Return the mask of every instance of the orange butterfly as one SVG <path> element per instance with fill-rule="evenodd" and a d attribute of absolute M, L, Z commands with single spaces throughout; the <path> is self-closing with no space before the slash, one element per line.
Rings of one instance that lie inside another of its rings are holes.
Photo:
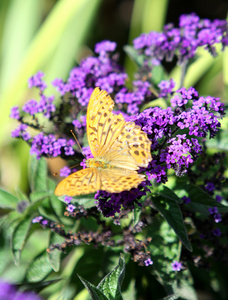
<path fill-rule="evenodd" d="M 94 157 L 86 160 L 86 168 L 73 173 L 60 182 L 55 189 L 55 195 L 59 196 L 63 195 L 74 196 L 82 194 L 87 194 L 102 190 L 113 193 L 117 193 L 130 190 L 137 187 L 141 182 L 145 180 L 145 176 L 137 173 L 138 167 L 147 167 L 149 162 L 152 160 L 151 153 L 151 142 L 141 128 L 133 122 L 126 122 L 122 114 L 116 115 L 112 113 L 114 102 L 106 91 L 95 88 L 90 98 L 87 111 L 87 137 L 91 151 Z"/>

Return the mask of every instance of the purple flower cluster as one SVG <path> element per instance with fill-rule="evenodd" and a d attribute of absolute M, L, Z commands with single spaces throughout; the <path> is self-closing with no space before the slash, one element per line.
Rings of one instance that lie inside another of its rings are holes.
<path fill-rule="evenodd" d="M 5 281 L 1 280 L 0 281 L 0 299 L 5 300 L 41 300 L 41 297 L 32 292 L 20 292 L 16 290 L 15 286 Z"/>
<path fill-rule="evenodd" d="M 45 74 L 40 71 L 38 71 L 35 75 L 30 78 L 29 77 L 28 84 L 29 88 L 36 87 L 42 92 L 43 91 L 44 91 L 47 86 L 45 82 L 42 79 L 42 78 L 44 75 Z"/>
<path fill-rule="evenodd" d="M 11 136 L 15 138 L 21 138 L 26 141 L 28 141 L 31 137 L 31 135 L 25 130 L 29 127 L 25 124 L 19 124 L 17 128 L 11 132 Z"/>
<path fill-rule="evenodd" d="M 75 154 L 75 152 L 73 148 L 73 145 L 75 145 L 75 141 L 71 139 L 67 140 L 63 138 L 56 139 L 55 135 L 51 134 L 47 135 L 41 132 L 41 133 L 33 137 L 32 145 L 31 147 L 30 154 L 36 154 L 38 160 L 42 155 L 47 156 L 57 157 L 57 156 L 61 155 L 62 151 L 66 156 L 70 156 Z"/>
<path fill-rule="evenodd" d="M 224 116 L 224 104 L 220 102 L 218 98 L 210 97 L 198 97 L 197 91 L 193 88 L 188 89 L 182 88 L 178 90 L 170 101 L 175 110 L 172 110 L 170 106 L 166 109 L 155 107 L 150 108 L 137 115 L 132 116 L 131 120 L 141 127 L 143 131 L 147 133 L 152 143 L 152 151 L 157 152 L 153 156 L 153 160 L 149 165 L 146 171 L 149 179 L 155 178 L 157 182 L 164 182 L 167 180 L 166 173 L 166 169 L 173 168 L 178 176 L 180 176 L 187 172 L 190 164 L 194 162 L 202 151 L 202 147 L 199 143 L 199 140 L 195 138 L 188 138 L 186 134 L 173 135 L 177 131 L 188 129 L 188 135 L 192 135 L 198 138 L 205 137 L 209 131 L 210 137 L 214 137 L 220 126 L 219 120 Z"/>
<path fill-rule="evenodd" d="M 110 93 L 123 87 L 127 78 L 127 74 L 122 72 L 122 68 L 118 64 L 115 57 L 110 55 L 116 49 L 116 43 L 108 41 L 103 41 L 95 46 L 95 52 L 98 53 L 98 57 L 89 57 L 83 60 L 78 67 L 73 68 L 67 81 L 68 82 L 63 82 L 62 79 L 56 79 L 51 83 L 55 86 L 62 96 L 66 93 L 69 92 L 78 99 L 79 104 L 82 106 L 86 106 L 88 103 L 91 94 L 94 88 L 98 86 L 103 89 Z"/>
<path fill-rule="evenodd" d="M 213 207 L 208 209 L 211 216 L 212 215 L 216 224 L 217 223 L 218 223 L 222 221 L 221 215 L 222 214 L 218 213 L 218 209 L 217 207 Z"/>
<path fill-rule="evenodd" d="M 54 104 L 53 105 L 54 97 L 55 96 L 47 97 L 42 94 L 40 97 L 40 99 L 39 104 L 36 100 L 32 99 L 30 101 L 26 102 L 24 106 L 22 107 L 22 111 L 32 116 L 33 116 L 38 113 L 43 113 L 43 114 L 46 118 L 50 118 L 53 111 L 54 113 L 56 109 L 56 108 Z"/>
<path fill-rule="evenodd" d="M 179 22 L 179 27 L 175 28 L 173 24 L 165 25 L 163 32 L 151 32 L 146 34 L 142 34 L 133 41 L 134 48 L 141 54 L 143 53 L 146 57 L 145 63 L 155 65 L 160 63 L 164 59 L 167 61 L 172 61 L 174 55 L 177 55 L 179 63 L 186 61 L 190 58 L 194 57 L 197 47 L 204 46 L 214 57 L 216 54 L 215 45 L 221 42 L 223 48 L 228 45 L 228 37 L 227 22 L 224 20 L 215 20 L 211 21 L 207 19 L 201 19 L 195 14 L 188 15 L 181 15 Z"/>
<path fill-rule="evenodd" d="M 150 96 L 152 94 L 150 90 L 151 85 L 149 82 L 145 81 L 137 80 L 139 81 L 133 81 L 133 91 L 128 91 L 128 89 L 124 87 L 116 94 L 115 101 L 121 109 L 123 105 L 123 103 L 127 104 L 127 113 L 131 115 L 139 112 L 139 105 L 142 104 L 146 97 Z"/>
<path fill-rule="evenodd" d="M 126 191 L 119 193 L 109 193 L 105 191 L 98 191 L 95 195 L 96 202 L 98 210 L 100 210 L 102 214 L 106 217 L 114 216 L 115 214 L 120 212 L 121 208 L 128 209 L 133 209 L 134 205 L 134 203 L 141 204 L 136 200 L 139 199 L 144 195 L 146 195 L 146 191 L 149 189 L 145 187 L 152 184 L 148 181 L 146 181 L 141 183 L 139 187 L 136 189 L 132 189 L 130 193 Z"/>
<path fill-rule="evenodd" d="M 190 164 L 198 157 L 198 153 L 200 153 L 202 149 L 202 148 L 199 144 L 197 139 L 187 139 L 185 134 L 181 135 L 178 135 L 174 138 L 170 139 L 167 141 L 168 145 L 166 148 L 161 150 L 160 161 L 161 163 L 165 162 L 168 169 L 173 168 L 175 171 L 177 176 L 180 176 L 187 172 L 187 170 Z"/>
<path fill-rule="evenodd" d="M 162 80 L 158 85 L 158 86 L 160 89 L 159 97 L 166 98 L 174 92 L 175 83 L 173 79 L 172 78 L 169 80 Z"/>

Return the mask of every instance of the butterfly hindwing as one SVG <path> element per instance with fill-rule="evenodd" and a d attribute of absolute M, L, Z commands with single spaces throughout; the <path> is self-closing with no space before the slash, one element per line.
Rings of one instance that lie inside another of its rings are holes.
<path fill-rule="evenodd" d="M 113 161 L 109 161 L 114 165 L 115 165 L 119 162 L 126 159 L 126 156 L 131 157 L 137 167 L 147 167 L 149 162 L 152 160 L 151 153 L 151 142 L 148 138 L 146 134 L 142 131 L 140 127 L 133 122 L 126 122 L 124 127 L 112 146 L 112 150 L 110 151 L 115 151 L 115 149 L 119 149 L 118 154 Z M 128 162 L 126 161 L 126 167 L 128 167 Z M 129 154 L 127 156 L 126 152 Z"/>
<path fill-rule="evenodd" d="M 101 188 L 99 189 L 112 193 L 119 193 L 123 191 L 128 191 L 132 189 L 132 188 L 136 188 L 141 182 L 145 180 L 145 176 L 137 173 L 138 172 L 132 171 L 127 171 L 123 169 L 118 169 L 114 170 L 100 170 L 99 172 L 102 179 L 101 182 Z"/>

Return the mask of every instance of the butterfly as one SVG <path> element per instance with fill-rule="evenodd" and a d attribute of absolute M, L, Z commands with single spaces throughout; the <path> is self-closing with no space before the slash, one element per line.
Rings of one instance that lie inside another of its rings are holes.
<path fill-rule="evenodd" d="M 145 180 L 145 175 L 136 173 L 139 167 L 147 167 L 149 163 L 152 159 L 151 154 L 151 142 L 144 131 L 142 131 L 140 127 L 133 122 L 126 122 L 122 114 L 117 115 L 112 113 L 114 105 L 114 101 L 106 91 L 95 88 L 90 98 L 87 111 L 87 136 L 90 148 L 94 158 L 90 158 L 86 160 L 86 168 L 73 173 L 60 182 L 55 189 L 55 195 L 60 196 L 64 195 L 73 196 L 92 193 L 99 190 L 103 190 L 112 193 L 117 193 L 130 190 L 137 187 L 141 182 Z"/>

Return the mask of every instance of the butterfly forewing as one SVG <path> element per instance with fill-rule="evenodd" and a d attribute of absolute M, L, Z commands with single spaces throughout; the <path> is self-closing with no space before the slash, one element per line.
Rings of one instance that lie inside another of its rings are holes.
<path fill-rule="evenodd" d="M 108 115 L 112 115 L 112 111 L 114 106 L 114 102 L 111 98 L 105 91 L 101 91 L 99 88 L 95 88 L 91 96 L 88 107 L 87 112 L 87 136 L 92 154 L 94 155 L 94 157 L 98 156 L 101 148 L 102 130 L 104 126 L 104 122 L 108 122 Z"/>
<path fill-rule="evenodd" d="M 71 196 L 75 196 L 83 194 L 87 194 L 95 192 L 100 189 L 101 184 L 101 180 L 97 169 L 93 168 L 86 168 L 71 174 L 63 180 L 58 184 L 55 190 L 55 195 L 58 196 L 66 195 Z"/>

